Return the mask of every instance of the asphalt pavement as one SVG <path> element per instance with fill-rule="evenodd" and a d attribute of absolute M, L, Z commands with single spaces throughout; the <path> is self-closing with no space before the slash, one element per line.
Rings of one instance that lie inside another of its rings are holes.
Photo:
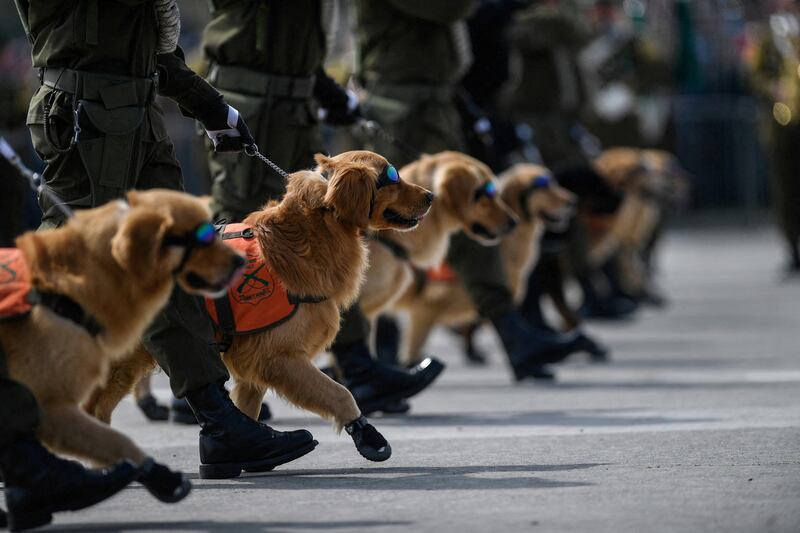
<path fill-rule="evenodd" d="M 386 463 L 369 463 L 357 454 L 347 434 L 336 435 L 328 423 L 270 396 L 276 429 L 308 428 L 321 443 L 314 452 L 271 473 L 220 481 L 197 478 L 197 428 L 147 422 L 127 398 L 112 422 L 160 460 L 189 474 L 195 486 L 187 500 L 173 506 L 156 502 L 140 484 L 83 513 L 58 514 L 51 531 L 312 532 L 574 532 L 800 532 L 800 279 L 785 281 L 780 276 L 781 248 L 771 229 L 755 231 L 713 230 L 676 230 L 667 235 L 661 256 L 661 283 L 671 302 L 665 310 L 645 310 L 629 323 L 590 323 L 588 329 L 613 349 L 613 360 L 607 365 L 590 364 L 581 356 L 560 367 L 557 385 L 513 385 L 493 332 L 481 331 L 478 343 L 490 356 L 490 365 L 482 368 L 467 366 L 454 337 L 440 330 L 426 347 L 449 364 L 438 384 L 414 400 L 411 415 L 372 420 L 393 445 L 393 457 Z M 156 376 L 157 394 L 165 400 L 169 394 L 164 376 Z"/>

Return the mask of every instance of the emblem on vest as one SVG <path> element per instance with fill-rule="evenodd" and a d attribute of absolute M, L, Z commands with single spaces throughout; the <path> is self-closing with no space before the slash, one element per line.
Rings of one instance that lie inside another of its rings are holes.
<path fill-rule="evenodd" d="M 243 304 L 257 305 L 261 301 L 270 298 L 274 292 L 275 286 L 275 281 L 266 266 L 265 262 L 259 258 L 248 257 L 247 266 L 241 280 L 230 293 L 233 299 L 237 302 Z"/>
<path fill-rule="evenodd" d="M 21 257 L 15 250 L 0 250 L 0 284 L 10 283 L 16 280 L 18 276 L 17 272 L 19 268 L 15 265 L 20 261 Z"/>

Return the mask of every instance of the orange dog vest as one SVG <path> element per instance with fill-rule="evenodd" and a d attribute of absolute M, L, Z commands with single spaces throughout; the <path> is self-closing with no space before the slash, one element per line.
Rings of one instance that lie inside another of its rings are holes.
<path fill-rule="evenodd" d="M 30 274 L 26 260 L 20 250 L 15 248 L 0 248 L 0 320 L 17 318 L 28 314 L 32 308 L 32 304 L 27 300 L 32 287 Z"/>
<path fill-rule="evenodd" d="M 280 279 L 268 269 L 260 247 L 250 227 L 244 224 L 229 224 L 222 227 L 221 237 L 227 244 L 245 255 L 246 261 L 243 273 L 234 280 L 224 296 L 214 299 L 206 298 L 206 308 L 213 322 L 222 333 L 230 335 L 241 335 L 253 333 L 275 327 L 289 320 L 298 310 L 300 302 L 317 303 L 325 298 L 299 298 L 288 293 Z"/>
<path fill-rule="evenodd" d="M 435 281 L 453 283 L 458 282 L 458 277 L 456 273 L 446 262 L 442 262 L 439 266 L 431 268 L 426 271 L 426 278 L 430 281 Z"/>

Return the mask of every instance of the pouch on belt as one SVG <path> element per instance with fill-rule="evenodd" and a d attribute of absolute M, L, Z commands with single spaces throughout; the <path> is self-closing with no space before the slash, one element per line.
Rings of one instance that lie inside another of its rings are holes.
<path fill-rule="evenodd" d="M 141 136 L 139 129 L 143 121 L 147 107 L 142 105 L 133 83 L 123 83 L 105 87 L 99 90 L 101 101 L 80 100 L 76 108 L 76 136 L 78 150 L 92 185 L 94 198 L 93 205 L 99 205 L 123 195 L 131 182 L 131 176 L 138 171 L 138 146 Z"/>

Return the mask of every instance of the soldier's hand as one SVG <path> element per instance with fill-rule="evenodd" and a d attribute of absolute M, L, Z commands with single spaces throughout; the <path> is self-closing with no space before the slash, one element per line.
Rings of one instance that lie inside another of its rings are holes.
<path fill-rule="evenodd" d="M 321 107 L 319 111 L 319 118 L 327 124 L 334 126 L 344 126 L 351 125 L 358 121 L 362 116 L 358 98 L 354 91 L 346 90 L 347 99 L 338 101 L 333 105 L 327 107 Z"/>
<path fill-rule="evenodd" d="M 253 145 L 255 142 L 248 127 L 239 113 L 236 109 L 228 105 L 225 110 L 225 116 L 215 117 L 203 124 L 207 134 L 214 146 L 215 152 L 238 152 L 243 150 L 245 146 Z"/>

